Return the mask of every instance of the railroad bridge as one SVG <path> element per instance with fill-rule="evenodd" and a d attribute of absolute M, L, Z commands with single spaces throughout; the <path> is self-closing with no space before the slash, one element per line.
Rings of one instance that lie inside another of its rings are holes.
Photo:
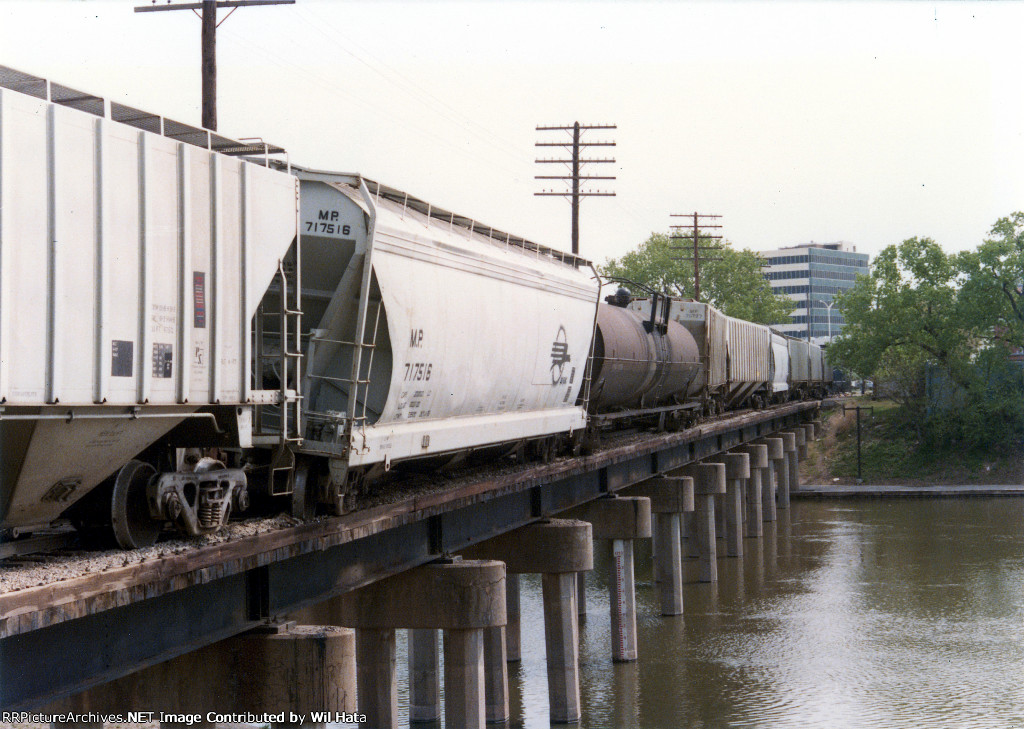
<path fill-rule="evenodd" d="M 576 616 L 578 583 L 592 566 L 591 538 L 610 539 L 617 573 L 612 581 L 612 658 L 636 660 L 631 540 L 653 536 L 663 614 L 682 614 L 680 559 L 685 551 L 701 559 L 701 581 L 716 581 L 716 528 L 726 531 L 725 553 L 741 557 L 743 537 L 756 538 L 777 507 L 786 509 L 800 454 L 821 404 L 816 400 L 726 416 L 678 433 L 633 433 L 613 440 L 592 455 L 458 479 L 444 489 L 409 496 L 341 516 L 292 525 L 205 546 L 168 550 L 156 557 L 62 579 L 54 567 L 39 584 L 0 592 L 0 708 L 31 711 L 61 705 L 101 711 L 112 696 L 151 700 L 153 682 L 180 681 L 182 707 L 197 711 L 205 698 L 186 693 L 206 681 L 190 680 L 197 670 L 207 677 L 240 670 L 257 672 L 263 697 L 227 696 L 218 684 L 216 710 L 278 700 L 335 711 L 356 711 L 355 684 L 359 686 L 359 707 L 370 725 L 395 725 L 394 628 L 410 628 L 411 717 L 430 717 L 437 709 L 437 630 L 444 630 L 446 714 L 451 725 L 476 726 L 479 719 L 500 720 L 508 711 L 505 661 L 518 659 L 518 573 L 544 573 L 545 628 L 552 720 L 571 723 L 579 717 Z M 313 630 L 293 622 L 352 627 Z M 297 689 L 295 670 L 305 677 Z"/>

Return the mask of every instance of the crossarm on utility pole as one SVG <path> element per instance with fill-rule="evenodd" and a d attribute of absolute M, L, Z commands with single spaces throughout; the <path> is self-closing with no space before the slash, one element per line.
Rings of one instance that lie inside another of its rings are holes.
<path fill-rule="evenodd" d="M 204 0 L 200 2 L 169 3 L 161 5 L 137 6 L 133 9 L 135 13 L 184 10 L 201 11 L 202 28 L 201 33 L 202 89 L 202 126 L 212 131 L 217 131 L 216 84 L 216 30 L 218 26 L 216 15 L 217 8 L 232 8 L 232 12 L 239 7 L 273 5 L 294 4 L 296 0 Z"/>

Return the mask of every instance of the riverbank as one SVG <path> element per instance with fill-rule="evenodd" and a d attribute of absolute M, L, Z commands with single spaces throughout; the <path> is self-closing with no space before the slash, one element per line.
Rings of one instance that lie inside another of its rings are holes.
<path fill-rule="evenodd" d="M 897 404 L 891 401 L 859 397 L 841 400 L 847 411 L 839 408 L 823 412 L 824 432 L 820 439 L 809 445 L 808 456 L 801 464 L 801 481 L 806 484 L 819 484 L 835 486 L 857 486 L 857 418 L 853 408 L 861 404 L 861 478 L 867 485 L 915 487 L 942 486 L 980 487 L 987 485 L 1024 486 L 1024 456 L 1020 453 L 966 453 L 949 449 L 930 449 L 921 442 L 913 426 L 906 423 Z"/>
<path fill-rule="evenodd" d="M 791 492 L 791 498 L 894 498 L 957 497 L 1024 496 L 1024 485 L 998 484 L 989 484 L 932 485 L 928 486 L 906 485 L 863 484 L 855 485 L 826 484 L 803 485 L 800 490 Z"/>

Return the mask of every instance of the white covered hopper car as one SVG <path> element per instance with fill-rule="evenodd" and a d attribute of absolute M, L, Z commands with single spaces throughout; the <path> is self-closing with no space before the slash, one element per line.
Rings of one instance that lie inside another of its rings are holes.
<path fill-rule="evenodd" d="M 244 479 L 239 471 L 207 462 L 201 472 L 161 482 L 154 465 L 131 459 L 185 420 L 196 419 L 214 431 L 230 428 L 234 442 L 246 442 L 253 403 L 261 397 L 250 385 L 251 318 L 296 234 L 297 181 L 292 175 L 224 154 L 254 151 L 218 136 L 0 67 L 0 367 L 0 527 L 9 534 L 49 523 L 114 473 L 113 526 L 123 544 L 141 543 L 155 537 L 152 526 L 143 526 L 151 498 L 164 500 L 175 518 L 193 522 L 194 532 L 219 526 L 232 506 L 245 506 Z"/>
<path fill-rule="evenodd" d="M 305 351 L 303 442 L 300 451 L 300 480 L 315 484 L 318 498 L 340 510 L 365 482 L 390 469 L 392 463 L 407 459 L 450 458 L 500 444 L 551 446 L 557 436 L 582 435 L 586 426 L 585 386 L 599 285 L 596 273 L 585 261 L 494 229 L 358 175 L 298 169 L 301 191 L 300 238 L 304 318 L 311 331 Z"/>

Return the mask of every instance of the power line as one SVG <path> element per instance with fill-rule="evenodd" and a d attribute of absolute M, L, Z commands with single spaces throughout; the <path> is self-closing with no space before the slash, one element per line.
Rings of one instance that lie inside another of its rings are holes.
<path fill-rule="evenodd" d="M 224 20 L 240 7 L 270 5 L 294 4 L 296 0 L 204 0 L 200 2 L 186 2 L 173 4 L 159 5 L 153 0 L 153 4 L 148 6 L 135 6 L 135 13 L 186 10 L 201 11 L 196 13 L 202 19 L 201 40 L 202 85 L 202 126 L 212 131 L 217 131 L 216 84 L 216 31 L 219 26 L 216 16 L 217 8 L 232 8 Z"/>
<path fill-rule="evenodd" d="M 317 32 L 336 44 L 339 38 L 346 41 L 337 48 L 364 65 L 383 79 L 404 92 L 428 109 L 443 118 L 447 118 L 464 129 L 510 158 L 521 162 L 521 158 L 511 145 L 484 125 L 463 114 L 442 98 L 430 92 L 401 72 L 378 57 L 331 24 L 328 20 L 298 9 L 298 16 Z M 361 53 L 357 53 L 354 49 L 358 49 Z"/>
<path fill-rule="evenodd" d="M 702 238 L 706 240 L 719 240 L 723 237 L 719 235 L 701 235 L 701 219 L 717 219 L 723 217 L 719 215 L 693 213 L 691 214 L 671 214 L 671 217 L 681 217 L 692 218 L 692 225 L 671 225 L 670 229 L 677 230 L 688 228 L 692 229 L 690 235 L 684 235 L 674 234 L 670 236 L 671 240 L 692 240 L 692 256 L 679 256 L 672 260 L 692 260 L 694 267 L 694 299 L 700 302 L 700 265 L 702 261 L 722 260 L 720 257 L 701 256 L 701 251 L 707 251 L 722 250 L 721 246 L 701 246 L 700 242 Z M 687 250 L 690 245 L 672 246 L 671 250 Z M 716 229 L 723 226 L 714 224 L 706 224 L 702 227 Z"/>
<path fill-rule="evenodd" d="M 578 121 L 570 126 L 536 126 L 536 132 L 562 131 L 571 132 L 571 142 L 536 142 L 535 147 L 560 147 L 571 151 L 571 159 L 554 158 L 534 160 L 539 164 L 563 164 L 570 165 L 570 175 L 537 175 L 534 179 L 549 180 L 559 180 L 571 182 L 571 190 L 563 192 L 552 190 L 544 190 L 534 193 L 535 196 L 550 196 L 569 197 L 571 201 L 572 221 L 571 226 L 572 254 L 579 255 L 579 203 L 583 197 L 606 196 L 615 196 L 615 192 L 581 189 L 580 183 L 596 180 L 615 180 L 614 176 L 581 175 L 581 165 L 615 163 L 615 158 L 581 158 L 581 151 L 591 147 L 613 147 L 617 144 L 613 141 L 585 141 L 581 139 L 582 132 L 589 130 L 613 130 L 618 128 L 613 124 L 581 125 Z"/>

